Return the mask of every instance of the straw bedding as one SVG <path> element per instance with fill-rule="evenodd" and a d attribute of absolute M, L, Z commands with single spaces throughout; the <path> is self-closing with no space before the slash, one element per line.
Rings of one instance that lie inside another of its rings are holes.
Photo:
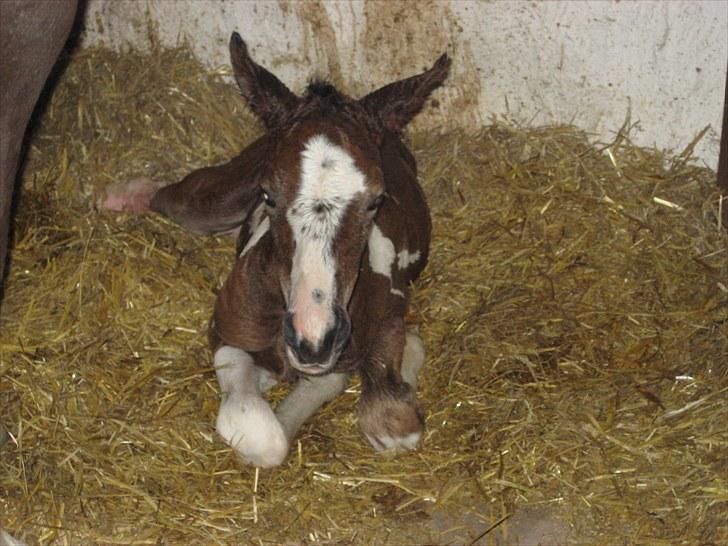
<path fill-rule="evenodd" d="M 235 244 L 227 238 L 195 237 L 160 217 L 114 215 L 93 210 L 94 196 L 110 183 L 142 175 L 174 181 L 191 169 L 229 159 L 261 130 L 224 76 L 227 71 L 206 72 L 182 48 L 143 56 L 90 49 L 76 51 L 31 139 L 14 230 L 15 250 L 0 323 L 0 421 L 8 432 L 0 449 L 0 524 L 30 543 L 45 544 L 341 544 L 502 543 L 516 540 L 516 518 L 535 510 L 563 524 L 561 540 L 598 543 L 728 543 L 728 260 L 713 171 L 697 166 L 690 153 L 668 154 L 631 145 L 629 120 L 608 144 L 592 144 L 586 134 L 572 127 L 525 127 L 499 119 L 475 134 L 409 135 L 433 212 L 434 238 L 430 264 L 415 291 L 412 313 L 429 351 L 420 394 L 428 423 L 423 448 L 413 453 L 380 456 L 370 450 L 355 423 L 358 381 L 305 426 L 282 468 L 260 472 L 241 464 L 213 431 L 219 396 L 204 335 L 216 291 L 231 267 Z"/>

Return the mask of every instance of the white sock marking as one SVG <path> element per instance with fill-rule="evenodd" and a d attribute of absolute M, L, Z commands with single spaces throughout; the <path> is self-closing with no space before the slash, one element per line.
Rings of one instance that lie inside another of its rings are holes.
<path fill-rule="evenodd" d="M 2 529 L 0 527 L 0 546 L 25 546 L 25 543 L 15 538 Z"/>
<path fill-rule="evenodd" d="M 214 361 L 217 377 L 223 396 L 216 424 L 217 431 L 231 447 L 236 450 L 243 459 L 257 466 L 266 467 L 276 466 L 282 463 L 288 451 L 288 442 L 284 431 L 269 405 L 260 395 L 260 370 L 255 365 L 251 356 L 244 351 L 233 347 L 223 346 L 215 352 Z"/>

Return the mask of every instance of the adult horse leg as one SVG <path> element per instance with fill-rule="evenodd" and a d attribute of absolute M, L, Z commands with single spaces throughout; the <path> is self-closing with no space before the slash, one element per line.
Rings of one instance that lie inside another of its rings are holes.
<path fill-rule="evenodd" d="M 0 28 L 0 118 L 0 298 L 5 274 L 12 197 L 21 154 L 24 133 L 43 86 L 68 36 L 76 14 L 77 0 L 50 0 L 29 2 L 25 0 L 2 0 L 2 24 Z"/>

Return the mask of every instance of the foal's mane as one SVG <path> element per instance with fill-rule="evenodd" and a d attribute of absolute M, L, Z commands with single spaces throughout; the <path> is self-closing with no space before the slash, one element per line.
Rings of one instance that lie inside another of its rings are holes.
<path fill-rule="evenodd" d="M 333 84 L 327 80 L 317 79 L 309 83 L 304 94 L 304 102 L 315 102 L 322 108 L 327 108 L 338 109 L 343 107 L 348 103 L 352 102 L 350 98 L 339 92 Z"/>
<path fill-rule="evenodd" d="M 323 79 L 314 79 L 308 85 L 299 104 L 288 117 L 289 121 L 299 120 L 315 116 L 325 117 L 342 115 L 360 123 L 371 129 L 375 130 L 371 119 L 355 100 L 338 90 L 330 81 Z"/>

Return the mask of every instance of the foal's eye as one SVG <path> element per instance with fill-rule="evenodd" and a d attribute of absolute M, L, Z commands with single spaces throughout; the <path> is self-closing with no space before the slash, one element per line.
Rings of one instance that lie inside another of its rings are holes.
<path fill-rule="evenodd" d="M 378 209 L 381 205 L 383 202 L 385 197 L 384 194 L 381 194 L 372 200 L 368 207 L 369 212 L 370 211 L 374 211 Z"/>
<path fill-rule="evenodd" d="M 265 203 L 268 207 L 274 208 L 277 204 L 275 202 L 265 190 L 261 190 L 261 195 Z"/>

